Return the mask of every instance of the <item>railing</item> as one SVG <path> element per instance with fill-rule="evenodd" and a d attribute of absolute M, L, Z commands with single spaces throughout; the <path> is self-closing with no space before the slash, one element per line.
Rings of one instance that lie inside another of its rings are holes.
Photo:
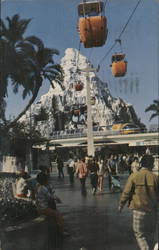
<path fill-rule="evenodd" d="M 50 135 L 50 139 L 56 139 L 56 140 L 60 139 L 64 139 L 77 138 L 86 137 L 87 135 L 87 131 L 75 130 L 69 131 L 65 130 L 67 131 L 55 131 Z M 120 131 L 116 131 L 109 130 L 105 131 L 93 131 L 93 135 L 95 136 L 99 136 L 114 135 L 119 135 L 120 133 Z"/>

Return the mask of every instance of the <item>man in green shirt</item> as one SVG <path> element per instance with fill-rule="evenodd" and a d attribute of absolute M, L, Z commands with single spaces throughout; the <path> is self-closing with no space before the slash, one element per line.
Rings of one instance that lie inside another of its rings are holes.
<path fill-rule="evenodd" d="M 159 197 L 159 183 L 158 176 L 154 175 L 151 170 L 152 170 L 154 162 L 154 158 L 150 155 L 144 155 L 141 161 L 141 166 L 142 166 L 141 170 L 134 173 L 130 175 L 121 196 L 119 203 L 119 211 L 121 212 L 125 204 L 128 203 L 129 208 L 133 210 L 133 228 L 136 239 L 141 250 L 152 250 L 157 220 L 157 212 Z"/>

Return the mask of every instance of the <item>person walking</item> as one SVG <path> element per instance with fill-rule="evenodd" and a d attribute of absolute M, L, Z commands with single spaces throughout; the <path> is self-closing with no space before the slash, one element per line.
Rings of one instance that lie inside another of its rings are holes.
<path fill-rule="evenodd" d="M 140 165 L 138 157 L 135 156 L 131 164 L 131 173 L 138 171 L 140 167 Z"/>
<path fill-rule="evenodd" d="M 104 161 L 102 160 L 101 159 L 98 163 L 99 168 L 98 173 L 98 187 L 100 192 L 104 191 L 103 190 L 104 179 L 105 169 Z"/>
<path fill-rule="evenodd" d="M 85 161 L 86 160 L 81 158 L 76 164 L 76 175 L 79 179 L 81 184 L 81 193 L 82 195 L 86 195 L 86 189 L 85 185 L 87 174 L 88 176 L 88 171 Z"/>
<path fill-rule="evenodd" d="M 152 250 L 154 246 L 153 245 L 154 238 L 157 220 L 157 212 L 159 197 L 159 181 L 157 176 L 152 173 L 152 170 L 154 162 L 154 158 L 150 155 L 144 155 L 141 162 L 141 170 L 131 174 L 128 179 L 122 194 L 120 198 L 118 210 L 121 212 L 125 204 L 128 203 L 129 208 L 133 210 L 133 230 L 140 250 Z"/>
<path fill-rule="evenodd" d="M 97 190 L 98 180 L 98 174 L 97 174 L 99 170 L 99 166 L 95 158 L 91 159 L 88 161 L 88 170 L 90 174 L 90 178 L 92 189 L 92 193 L 94 196 Z"/>
<path fill-rule="evenodd" d="M 63 170 L 64 164 L 61 158 L 59 156 L 57 159 L 57 164 L 58 174 L 58 178 L 61 179 L 61 178 L 64 179 L 64 174 Z"/>
<path fill-rule="evenodd" d="M 115 155 L 111 154 L 107 162 L 108 172 L 108 183 L 109 189 L 111 192 L 112 184 L 112 176 L 116 176 L 116 161 L 114 160 L 114 156 Z"/>
<path fill-rule="evenodd" d="M 70 156 L 70 158 L 67 163 L 67 170 L 69 175 L 69 179 L 71 186 L 74 182 L 74 178 L 75 168 L 75 162 L 72 156 Z"/>

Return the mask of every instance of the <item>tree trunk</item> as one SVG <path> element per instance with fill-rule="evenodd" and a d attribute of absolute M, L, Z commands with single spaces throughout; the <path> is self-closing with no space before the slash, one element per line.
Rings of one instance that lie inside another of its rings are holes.
<path fill-rule="evenodd" d="M 22 117 L 34 102 L 38 94 L 40 88 L 40 84 L 36 89 L 33 95 L 28 104 L 20 114 L 10 123 L 9 124 L 8 126 L 9 128 L 15 126 L 17 121 Z"/>
<path fill-rule="evenodd" d="M 32 143 L 28 142 L 26 149 L 26 164 L 25 168 L 27 168 L 25 170 L 30 173 L 33 168 L 33 161 L 32 157 L 33 159 L 32 154 Z"/>

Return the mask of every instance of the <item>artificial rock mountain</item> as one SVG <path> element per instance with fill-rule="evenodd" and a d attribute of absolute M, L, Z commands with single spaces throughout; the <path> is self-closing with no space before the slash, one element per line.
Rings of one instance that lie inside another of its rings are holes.
<path fill-rule="evenodd" d="M 36 103 L 31 106 L 31 107 L 21 119 L 22 122 L 23 120 L 26 124 L 30 124 L 44 136 L 48 137 L 53 131 L 58 130 L 62 130 L 69 129 L 80 126 L 80 128 L 86 126 L 79 121 L 81 113 L 84 118 L 86 115 L 86 99 L 86 84 L 87 82 L 85 73 L 77 70 L 77 59 L 78 61 L 78 68 L 85 68 L 91 65 L 87 58 L 79 53 L 76 49 L 68 48 L 65 52 L 65 56 L 61 60 L 61 65 L 63 69 L 64 73 L 64 82 L 63 80 L 64 91 L 55 81 L 54 84 L 55 88 L 50 87 L 49 91 L 45 95 L 41 96 L 40 100 Z M 101 81 L 97 75 L 93 71 L 90 74 L 90 81 L 91 95 L 94 99 L 94 103 L 92 106 L 92 112 L 93 122 L 99 126 L 103 126 L 110 125 L 117 121 L 132 122 L 140 126 L 141 126 L 140 120 L 137 116 L 135 111 L 132 105 L 127 103 L 120 98 L 116 98 L 112 96 L 107 86 L 107 83 Z M 83 88 L 80 92 L 75 90 L 75 85 L 77 81 L 83 82 Z M 75 109 L 81 110 L 78 115 L 74 114 Z"/>

